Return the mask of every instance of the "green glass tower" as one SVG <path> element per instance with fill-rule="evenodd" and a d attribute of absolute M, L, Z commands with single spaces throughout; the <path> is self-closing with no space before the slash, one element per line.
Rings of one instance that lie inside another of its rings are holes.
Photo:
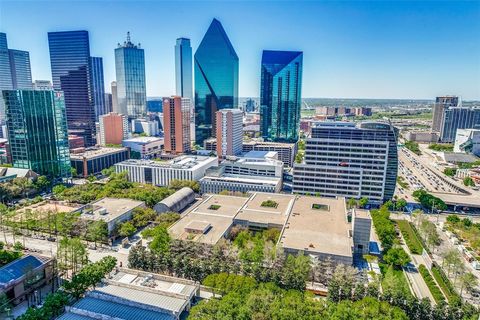
<path fill-rule="evenodd" d="M 284 142 L 297 142 L 299 132 L 301 101 L 301 89 L 303 53 L 295 51 L 278 51 L 264 50 L 262 55 L 261 78 L 261 84 L 260 89 L 261 93 L 260 104 L 261 133 L 263 138 L 267 141 Z"/>
<path fill-rule="evenodd" d="M 71 177 L 71 169 L 68 140 L 65 103 L 63 91 L 7 90 L 3 90 L 3 96 L 6 107 L 6 114 L 9 142 L 14 167 L 30 169 L 41 175 L 44 175 L 53 179 L 63 179 Z"/>

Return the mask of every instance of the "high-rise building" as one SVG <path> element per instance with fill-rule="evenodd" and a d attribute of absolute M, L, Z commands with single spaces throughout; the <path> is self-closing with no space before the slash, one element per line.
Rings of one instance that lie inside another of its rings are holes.
<path fill-rule="evenodd" d="M 171 96 L 173 97 L 163 99 L 163 115 L 164 119 L 163 123 L 164 127 L 164 148 L 166 153 L 179 154 L 191 152 L 190 133 L 190 109 L 191 103 L 190 99 L 177 96 Z"/>
<path fill-rule="evenodd" d="M 112 81 L 111 84 L 112 102 L 112 111 L 115 112 L 119 113 L 118 97 L 117 90 L 117 85 L 116 81 Z"/>
<path fill-rule="evenodd" d="M 245 112 L 250 113 L 250 112 L 254 112 L 255 110 L 255 101 L 252 99 L 248 99 L 245 103 Z"/>
<path fill-rule="evenodd" d="M 6 34 L 4 33 L 0 33 L 0 90 L 8 90 L 13 89 L 13 84 L 10 66 L 10 62 L 9 53 Z M 5 117 L 5 112 L 4 108 L 5 108 L 2 96 L 0 93 L 0 125 L 2 125 L 4 121 Z"/>
<path fill-rule="evenodd" d="M 9 49 L 9 56 L 13 87 L 13 89 L 32 89 L 32 80 L 30 60 L 29 52 L 25 51 Z"/>
<path fill-rule="evenodd" d="M 209 138 L 215 135 L 215 114 L 218 110 L 238 107 L 238 81 L 239 59 L 219 20 L 213 19 L 194 56 L 195 96 L 195 104 L 196 144 L 203 145 L 204 140 Z"/>
<path fill-rule="evenodd" d="M 263 50 L 261 71 L 260 100 L 260 116 L 261 134 L 266 141 L 285 142 L 294 142 L 298 141 L 298 137 L 300 120 L 301 98 L 302 67 L 303 53 L 295 51 L 277 51 Z"/>
<path fill-rule="evenodd" d="M 446 108 L 443 112 L 442 123 L 440 131 L 440 141 L 444 143 L 453 143 L 455 140 L 457 129 L 480 129 L 480 108 L 460 107 L 452 107 L 450 108 Z"/>
<path fill-rule="evenodd" d="M 235 156 L 242 153 L 243 141 L 243 112 L 238 109 L 223 109 L 216 112 L 216 133 L 217 145 L 216 143 L 218 157 L 223 158 L 227 156 Z"/>
<path fill-rule="evenodd" d="M 176 90 L 176 95 L 180 97 L 187 98 L 193 103 L 193 96 L 192 55 L 192 49 L 190 43 L 190 39 L 186 38 L 179 38 L 176 40 L 175 51 L 175 68 Z"/>
<path fill-rule="evenodd" d="M 91 57 L 92 82 L 95 108 L 95 120 L 98 122 L 99 116 L 107 113 L 107 109 L 105 101 L 104 79 L 103 64 L 103 59 L 100 57 Z"/>
<path fill-rule="evenodd" d="M 99 133 L 100 145 L 104 146 L 109 145 L 121 145 L 123 140 L 128 138 L 128 117 L 124 115 L 112 112 L 99 117 Z"/>
<path fill-rule="evenodd" d="M 89 36 L 88 31 L 66 31 L 64 32 L 49 32 L 48 36 L 53 86 L 55 90 L 63 91 L 65 100 L 69 133 L 81 136 L 85 139 L 86 146 L 91 146 L 95 144 L 96 133 L 95 122 L 95 114 L 90 56 Z"/>
<path fill-rule="evenodd" d="M 443 96 L 437 97 L 435 103 L 433 107 L 433 118 L 432 131 L 440 132 L 443 124 L 444 115 L 444 111 L 451 107 L 456 107 L 460 106 L 459 102 L 459 98 L 456 96 Z"/>
<path fill-rule="evenodd" d="M 113 112 L 113 107 L 112 94 L 110 93 L 105 93 L 104 97 L 105 101 L 105 106 L 107 113 Z"/>
<path fill-rule="evenodd" d="M 36 90 L 53 90 L 53 87 L 51 81 L 47 80 L 35 80 L 33 83 L 33 89 Z"/>
<path fill-rule="evenodd" d="M 145 68 L 145 63 L 144 50 L 140 48 L 140 44 L 134 45 L 131 41 L 129 31 L 126 40 L 123 44 L 118 44 L 118 48 L 115 49 L 116 82 L 117 90 L 117 99 L 118 107 L 115 111 L 126 115 L 130 118 L 135 118 L 146 115 L 146 91 Z"/>
<path fill-rule="evenodd" d="M 398 163 L 397 144 L 397 129 L 388 123 L 378 122 L 366 122 L 356 125 L 352 122 L 317 122 L 312 125 L 311 138 L 306 138 L 306 143 L 304 163 L 293 165 L 293 192 L 300 194 L 318 194 L 322 196 L 343 196 L 349 198 L 356 198 L 367 197 L 371 202 L 380 203 L 393 197 L 396 183 Z"/>
<path fill-rule="evenodd" d="M 2 92 L 5 100 L 8 132 L 11 154 L 14 167 L 30 169 L 39 174 L 56 179 L 69 178 L 71 174 L 67 129 L 66 112 L 63 92 L 57 91 L 11 90 L 7 90 Z"/>

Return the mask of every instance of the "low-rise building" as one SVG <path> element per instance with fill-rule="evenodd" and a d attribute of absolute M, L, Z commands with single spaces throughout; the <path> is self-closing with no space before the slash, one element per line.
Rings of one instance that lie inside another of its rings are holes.
<path fill-rule="evenodd" d="M 8 167 L 0 167 L 0 183 L 11 181 L 15 179 L 16 178 L 23 178 L 34 179 L 38 177 L 38 174 L 37 174 L 33 171 L 29 169 L 25 169 Z"/>
<path fill-rule="evenodd" d="M 127 172 L 129 180 L 133 182 L 151 184 L 159 186 L 168 186 L 172 180 L 191 180 L 198 181 L 204 176 L 207 169 L 217 165 L 219 160 L 215 157 L 183 155 L 168 161 L 138 160 L 131 159 L 114 165 L 117 173 L 123 172 Z"/>
<path fill-rule="evenodd" d="M 97 147 L 92 147 L 92 148 L 77 150 L 78 154 L 73 151 L 70 155 L 71 166 L 76 169 L 78 176 L 87 177 L 91 175 L 95 175 L 100 174 L 102 170 L 110 167 L 119 162 L 125 161 L 131 157 L 128 148 L 119 148 Z"/>
<path fill-rule="evenodd" d="M 183 188 L 177 191 L 173 194 L 166 198 L 161 201 L 154 206 L 154 210 L 158 213 L 171 212 L 179 212 L 195 201 L 195 192 L 191 188 L 187 187 L 183 187 Z"/>
<path fill-rule="evenodd" d="M 113 233 L 117 224 L 130 220 L 132 217 L 133 211 L 137 208 L 141 208 L 145 207 L 145 202 L 121 198 L 103 198 L 103 199 L 96 201 L 81 208 L 81 218 L 85 220 L 92 221 L 102 220 L 106 222 L 109 236 Z"/>
<path fill-rule="evenodd" d="M 437 132 L 422 131 L 408 131 L 405 135 L 406 140 L 411 141 L 423 143 L 433 143 L 438 142 L 439 138 L 439 136 Z"/>
<path fill-rule="evenodd" d="M 148 136 L 155 136 L 159 134 L 160 132 L 159 127 L 159 123 L 157 120 L 141 119 L 133 119 L 131 123 L 132 127 L 132 132 L 140 134 L 143 133 L 147 135 Z"/>
<path fill-rule="evenodd" d="M 294 162 L 294 158 L 297 150 L 297 147 L 295 143 L 286 143 L 270 142 L 266 142 L 253 140 L 251 141 L 244 141 L 243 144 L 242 150 L 245 154 L 250 151 L 273 151 L 278 153 L 278 160 L 283 162 L 284 166 L 288 167 L 292 167 Z"/>
<path fill-rule="evenodd" d="M 209 175 L 202 178 L 200 180 L 201 193 L 219 193 L 223 191 L 240 192 L 244 193 L 249 192 L 258 192 L 277 193 L 282 190 L 282 179 L 275 177 L 256 177 L 244 175 L 228 174 L 223 173 L 219 176 Z"/>
<path fill-rule="evenodd" d="M 123 140 L 122 145 L 125 147 L 130 148 L 131 158 L 138 159 L 146 159 L 155 158 L 161 155 L 164 148 L 164 139 L 156 137 L 135 137 L 129 139 Z"/>

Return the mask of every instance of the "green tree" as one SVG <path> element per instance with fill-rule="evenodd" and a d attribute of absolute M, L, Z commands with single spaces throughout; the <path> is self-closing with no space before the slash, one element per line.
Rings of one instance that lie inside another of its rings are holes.
<path fill-rule="evenodd" d="M 405 199 L 401 198 L 396 201 L 395 206 L 398 211 L 403 211 L 407 205 L 407 201 Z"/>
<path fill-rule="evenodd" d="M 62 184 L 58 184 L 53 187 L 52 191 L 55 196 L 61 195 L 67 188 L 66 186 Z"/>
<path fill-rule="evenodd" d="M 151 243 L 149 245 L 150 249 L 156 253 L 163 254 L 167 254 L 165 253 L 169 252 L 170 248 L 171 239 L 166 228 L 164 227 L 160 227 L 156 232 Z"/>
<path fill-rule="evenodd" d="M 448 167 L 443 170 L 443 172 L 444 174 L 450 177 L 454 177 L 456 175 L 457 169 L 457 168 Z"/>
<path fill-rule="evenodd" d="M 398 268 L 404 266 L 410 262 L 411 260 L 410 256 L 405 251 L 402 247 L 395 247 L 390 249 L 389 249 L 383 258 L 386 263 L 390 265 L 392 265 Z"/>
<path fill-rule="evenodd" d="M 358 203 L 361 208 L 365 208 L 368 204 L 369 203 L 369 199 L 365 197 L 362 197 L 359 201 Z"/>
<path fill-rule="evenodd" d="M 107 241 L 106 240 L 108 236 L 108 227 L 106 222 L 102 220 L 98 220 L 92 222 L 88 224 L 87 231 L 87 239 L 90 241 L 94 242 L 95 250 L 97 247 L 97 242 Z"/>
<path fill-rule="evenodd" d="M 195 192 L 199 192 L 200 190 L 200 186 L 198 182 L 199 181 L 187 180 L 181 180 L 175 179 L 170 182 L 169 187 L 174 190 L 178 190 L 184 187 L 188 187 L 192 189 Z"/>
<path fill-rule="evenodd" d="M 34 183 L 36 189 L 40 191 L 44 191 L 45 190 L 49 187 L 51 183 L 48 179 L 47 177 L 42 175 L 37 178 Z"/>
<path fill-rule="evenodd" d="M 137 230 L 133 224 L 129 221 L 127 221 L 122 223 L 121 223 L 118 229 L 118 234 L 122 237 L 129 237 L 133 235 L 136 231 Z"/>
<path fill-rule="evenodd" d="M 475 184 L 474 180 L 470 177 L 465 177 L 463 180 L 463 184 L 466 186 L 474 187 L 475 185 Z"/>
<path fill-rule="evenodd" d="M 356 199 L 352 198 L 349 198 L 347 201 L 347 207 L 351 209 L 352 208 L 357 207 L 358 203 Z"/>

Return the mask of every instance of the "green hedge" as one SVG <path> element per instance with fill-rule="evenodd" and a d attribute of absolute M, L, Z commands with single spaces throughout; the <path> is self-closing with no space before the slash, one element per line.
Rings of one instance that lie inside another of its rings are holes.
<path fill-rule="evenodd" d="M 426 283 L 436 303 L 438 304 L 442 302 L 445 302 L 445 298 L 442 292 L 437 285 L 435 281 L 426 267 L 422 264 L 419 267 L 419 271 Z"/>
<path fill-rule="evenodd" d="M 410 225 L 409 221 L 403 220 L 397 220 L 396 222 L 405 240 L 406 244 L 413 255 L 414 254 L 422 254 L 423 249 L 422 245 L 415 232 Z"/>
<path fill-rule="evenodd" d="M 433 275 L 433 276 L 449 301 L 452 301 L 452 299 L 458 299 L 459 297 L 450 281 L 438 265 L 434 264 L 432 267 L 431 271 Z"/>
<path fill-rule="evenodd" d="M 420 235 L 416 227 L 410 222 L 410 225 L 412 229 L 421 243 L 423 248 L 426 250 L 429 255 L 431 255 L 431 251 L 430 250 L 426 244 L 424 240 Z"/>

